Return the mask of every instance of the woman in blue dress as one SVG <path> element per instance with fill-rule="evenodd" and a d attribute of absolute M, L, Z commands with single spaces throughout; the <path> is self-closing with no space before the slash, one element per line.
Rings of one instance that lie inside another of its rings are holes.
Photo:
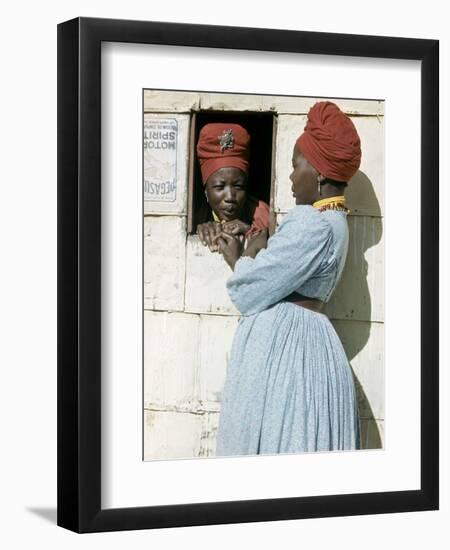
<path fill-rule="evenodd" d="M 217 237 L 220 251 L 234 272 L 227 282 L 227 288 L 231 299 L 241 314 L 231 349 L 222 399 L 216 450 L 217 456 L 289 453 L 358 449 L 360 445 L 360 427 L 353 376 L 346 354 L 332 324 L 321 309 L 330 298 L 342 273 L 348 248 L 347 209 L 345 205 L 344 190 L 347 183 L 360 166 L 361 153 L 359 137 L 350 118 L 331 102 L 318 102 L 310 110 L 304 132 L 297 140 L 293 152 L 292 190 L 296 204 L 282 221 L 276 231 L 267 241 L 267 232 L 258 233 L 244 250 L 239 239 L 224 233 Z"/>

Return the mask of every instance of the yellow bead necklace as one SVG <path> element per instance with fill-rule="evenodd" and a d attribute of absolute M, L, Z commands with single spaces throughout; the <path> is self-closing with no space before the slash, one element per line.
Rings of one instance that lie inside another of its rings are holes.
<path fill-rule="evenodd" d="M 345 196 L 334 196 L 328 198 L 322 199 L 318 201 L 314 202 L 312 206 L 320 211 L 324 211 L 329 209 L 341 211 L 349 212 L 349 210 L 345 204 Z"/>

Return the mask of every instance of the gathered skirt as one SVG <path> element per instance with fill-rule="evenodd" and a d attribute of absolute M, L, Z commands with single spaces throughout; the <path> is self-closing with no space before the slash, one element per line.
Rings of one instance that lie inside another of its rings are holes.
<path fill-rule="evenodd" d="M 241 317 L 234 338 L 230 353 L 222 399 L 217 439 L 216 456 L 294 453 L 317 451 L 351 450 L 360 448 L 360 424 L 352 371 L 340 340 L 327 316 L 288 302 L 280 302 L 260 313 Z"/>

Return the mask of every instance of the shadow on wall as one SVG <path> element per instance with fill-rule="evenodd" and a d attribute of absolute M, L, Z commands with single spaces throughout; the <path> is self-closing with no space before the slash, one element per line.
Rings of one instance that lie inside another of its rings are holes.
<path fill-rule="evenodd" d="M 372 319 L 382 321 L 384 305 L 382 301 L 384 294 L 384 281 L 372 280 L 369 288 L 368 275 L 368 263 L 366 256 L 370 249 L 380 242 L 383 229 L 380 205 L 371 181 L 363 172 L 358 171 L 349 183 L 345 194 L 350 213 L 348 218 L 350 239 L 347 258 L 342 278 L 332 299 L 327 306 L 327 312 L 343 344 L 349 361 L 353 360 L 366 346 L 371 335 Z M 367 372 L 371 369 L 379 368 L 379 364 L 370 356 L 370 361 L 363 365 L 364 380 L 360 381 L 352 366 L 358 400 L 358 404 L 361 420 L 361 445 L 363 449 L 371 449 L 382 448 L 382 438 L 377 424 L 375 415 L 364 388 L 367 380 L 379 382 L 383 374 L 384 366 L 381 372 Z M 372 392 L 380 391 L 384 384 L 377 384 L 377 388 L 371 388 Z M 384 365 L 384 346 L 381 351 L 382 355 L 381 364 Z M 371 289 L 377 294 L 374 302 L 371 294 Z M 377 261 L 374 254 L 370 261 Z M 384 394 L 380 398 L 384 404 Z M 375 265 L 370 266 L 377 272 Z M 383 265 L 379 271 L 383 272 Z M 348 323 L 349 319 L 355 323 Z"/>

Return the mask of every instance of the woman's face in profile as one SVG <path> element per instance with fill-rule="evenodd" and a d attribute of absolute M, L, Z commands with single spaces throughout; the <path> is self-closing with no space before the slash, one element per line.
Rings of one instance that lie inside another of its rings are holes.
<path fill-rule="evenodd" d="M 311 204 L 317 200 L 317 193 L 318 183 L 317 181 L 318 173 L 298 149 L 294 146 L 292 161 L 293 170 L 290 176 L 292 183 L 291 189 L 297 205 L 304 204 Z"/>
<path fill-rule="evenodd" d="M 230 167 L 224 167 L 211 174 L 206 183 L 205 189 L 209 204 L 220 220 L 228 221 L 236 219 L 240 219 L 247 197 L 247 175 L 238 168 Z"/>

